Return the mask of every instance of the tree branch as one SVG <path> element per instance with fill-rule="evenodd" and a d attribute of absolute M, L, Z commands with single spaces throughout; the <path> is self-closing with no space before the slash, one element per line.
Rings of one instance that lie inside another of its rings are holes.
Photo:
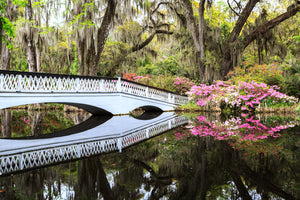
<path fill-rule="evenodd" d="M 232 7 L 229 1 L 230 0 L 227 0 L 227 3 L 230 9 L 238 16 L 240 16 L 240 14 L 235 11 Z M 235 2 L 237 3 L 236 0 Z"/>
<path fill-rule="evenodd" d="M 244 49 L 252 42 L 256 39 L 257 39 L 259 35 L 262 35 L 276 26 L 282 22 L 297 14 L 300 10 L 300 5 L 298 5 L 293 8 L 282 14 L 273 19 L 258 27 L 249 34 L 244 38 L 243 43 Z"/>
<path fill-rule="evenodd" d="M 170 3 L 168 2 L 160 2 L 157 6 L 151 13 L 151 15 L 157 11 L 161 5 L 166 5 Z"/>
<path fill-rule="evenodd" d="M 165 34 L 172 35 L 173 33 L 172 31 L 162 30 L 155 30 L 149 37 L 140 44 L 138 44 L 134 46 L 131 48 L 131 52 L 130 53 L 137 51 L 143 48 L 149 44 L 153 39 L 156 34 Z"/>
<path fill-rule="evenodd" d="M 200 51 L 200 46 L 198 41 L 199 35 L 199 29 L 197 27 L 196 21 L 194 15 L 193 8 L 190 0 L 183 0 L 184 5 L 185 3 L 186 11 L 186 16 L 188 26 L 192 35 L 192 37 L 194 42 L 195 48 L 196 46 L 197 51 Z"/>
<path fill-rule="evenodd" d="M 229 39 L 229 43 L 231 43 L 235 41 L 239 35 L 243 27 L 252 11 L 255 6 L 260 0 L 249 0 L 239 17 L 232 31 Z"/>

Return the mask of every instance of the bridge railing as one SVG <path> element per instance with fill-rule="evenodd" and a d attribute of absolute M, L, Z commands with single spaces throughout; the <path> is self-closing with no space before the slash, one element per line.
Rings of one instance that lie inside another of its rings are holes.
<path fill-rule="evenodd" d="M 62 162 L 86 157 L 99 154 L 118 151 L 122 151 L 122 149 L 133 145 L 137 143 L 155 136 L 182 125 L 186 124 L 188 122 L 188 118 L 184 116 L 179 116 L 174 118 L 166 120 L 146 128 L 135 131 L 130 131 L 123 134 L 119 137 L 115 138 L 110 138 L 102 140 L 97 141 L 85 142 L 84 143 L 54 147 L 42 149 L 19 153 L 11 155 L 0 156 L 0 176 L 3 175 L 19 171 L 48 165 Z"/>
<path fill-rule="evenodd" d="M 52 93 L 81 93 L 79 92 L 87 93 L 110 92 L 121 92 L 149 98 L 157 99 L 160 100 L 176 104 L 183 104 L 187 102 L 187 97 L 165 90 L 145 85 L 119 78 L 103 77 L 82 76 L 68 75 L 51 74 L 43 73 L 35 73 L 11 71 L 0 70 L 0 92 L 4 92 L 45 93 L 51 92 Z"/>

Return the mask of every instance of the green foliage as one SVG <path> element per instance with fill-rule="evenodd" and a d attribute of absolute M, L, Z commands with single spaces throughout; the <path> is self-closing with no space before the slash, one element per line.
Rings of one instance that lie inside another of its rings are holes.
<path fill-rule="evenodd" d="M 118 64 L 116 64 L 116 60 L 118 62 L 124 58 L 124 54 L 131 48 L 126 43 L 119 41 L 115 41 L 108 38 L 102 54 L 100 59 L 99 70 L 98 68 L 99 74 L 97 75 L 108 76 L 114 76 L 117 74 L 121 74 L 118 68 Z"/>
<path fill-rule="evenodd" d="M 90 28 L 96 25 L 95 24 L 92 20 L 91 20 L 86 17 L 88 12 L 89 12 L 94 9 L 94 4 L 93 2 L 91 3 L 85 3 L 81 6 L 83 7 L 82 12 L 78 13 L 80 14 L 75 15 L 73 20 L 71 21 L 70 25 L 78 24 L 77 28 L 80 29 L 87 27 Z"/>
<path fill-rule="evenodd" d="M 15 32 L 16 28 L 14 24 L 6 17 L 6 13 L 5 8 L 7 5 L 7 1 L 1 0 L 0 3 L 0 20 L 2 24 L 2 29 L 3 27 L 4 34 L 2 34 L 2 38 L 1 38 L 0 42 L 4 41 L 7 47 L 10 49 L 13 47 L 11 41 L 10 43 L 10 39 L 15 37 Z M 26 0 L 13 0 L 13 4 L 18 5 L 22 7 L 25 7 L 26 3 Z"/>
<path fill-rule="evenodd" d="M 267 65 L 258 65 L 256 64 L 253 66 L 246 61 L 240 66 L 235 67 L 232 71 L 228 73 L 227 78 L 234 83 L 238 83 L 240 81 L 249 82 L 254 81 L 262 83 L 266 83 L 269 85 L 279 85 L 280 91 L 286 94 L 298 97 L 300 96 L 299 90 L 300 86 L 300 60 L 297 64 L 292 65 L 285 63 L 274 63 Z"/>
<path fill-rule="evenodd" d="M 162 75 L 171 75 L 171 76 L 180 74 L 180 66 L 178 62 L 174 56 L 170 56 L 166 59 L 158 62 L 154 65 L 151 61 L 149 57 L 147 57 L 141 60 L 138 60 L 137 64 L 138 68 L 137 70 L 138 74 L 143 75 L 148 75 L 146 74 L 153 75 L 157 75 L 155 76 Z"/>
<path fill-rule="evenodd" d="M 300 89 L 299 91 L 300 85 L 300 61 L 294 65 L 288 65 L 288 67 L 285 67 L 283 79 L 281 83 L 279 84 L 281 91 L 285 91 L 288 93 L 286 94 L 292 95 L 298 97 L 300 97 Z"/>
<path fill-rule="evenodd" d="M 157 68 L 156 75 L 163 74 L 168 75 L 166 74 L 175 75 L 179 74 L 180 70 L 180 66 L 178 62 L 174 56 L 169 56 L 168 58 L 164 60 L 157 63 Z"/>
<path fill-rule="evenodd" d="M 136 81 L 140 83 L 155 87 L 156 87 L 174 92 L 177 92 L 178 90 L 175 84 L 174 85 L 175 76 L 167 75 L 161 75 L 155 76 L 157 75 L 152 75 L 150 76 L 148 75 L 144 77 L 142 75 L 141 77 L 137 76 L 135 80 Z"/>
<path fill-rule="evenodd" d="M 228 73 L 227 78 L 234 83 L 236 83 L 240 81 L 242 81 L 250 83 L 252 81 L 256 81 L 254 82 L 262 83 L 260 82 L 266 83 L 269 85 L 279 85 L 282 79 L 282 72 L 283 74 L 281 67 L 278 63 L 273 63 L 269 65 L 261 65 L 255 64 L 254 66 L 248 65 L 248 61 L 244 61 L 241 67 L 239 66 L 235 67 L 232 71 Z"/>

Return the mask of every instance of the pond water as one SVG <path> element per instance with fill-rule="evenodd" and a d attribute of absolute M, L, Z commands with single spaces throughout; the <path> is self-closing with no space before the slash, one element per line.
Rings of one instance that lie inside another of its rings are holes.
<path fill-rule="evenodd" d="M 176 114 L 172 113 L 151 113 L 138 118 L 134 118 L 130 116 L 104 117 L 96 117 L 84 112 L 43 111 L 1 110 L 0 169 L 0 199 L 35 199 L 78 199 L 82 200 L 101 199 L 145 199 L 176 199 L 180 200 L 205 199 L 300 199 L 300 139 L 299 116 L 287 115 L 261 115 L 253 116 L 247 115 L 229 116 L 207 113 Z"/>

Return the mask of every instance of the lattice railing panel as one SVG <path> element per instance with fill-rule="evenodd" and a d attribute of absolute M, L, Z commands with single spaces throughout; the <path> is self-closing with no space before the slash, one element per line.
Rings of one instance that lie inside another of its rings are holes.
<path fill-rule="evenodd" d="M 103 140 L 71 145 L 39 150 L 20 153 L 19 154 L 3 156 L 0 157 L 0 175 L 6 174 L 27 169 L 38 167 L 61 162 L 85 157 L 99 154 L 107 152 L 117 151 L 122 149 L 159 134 L 171 129 L 172 128 L 180 126 L 187 123 L 187 117 L 181 116 L 157 124 L 147 128 L 135 132 L 129 133 L 121 137 Z"/>
<path fill-rule="evenodd" d="M 159 100 L 177 104 L 183 104 L 187 102 L 187 97 L 174 94 L 164 90 L 158 89 L 129 81 L 123 80 L 119 78 L 111 78 L 72 76 L 60 76 L 40 74 L 36 73 L 31 75 L 30 73 L 23 73 L 19 72 L 9 73 L 6 71 L 0 71 L 0 92 L 32 92 L 36 93 L 41 92 L 45 93 L 46 92 L 75 92 L 121 92 L 135 95 Z"/>

